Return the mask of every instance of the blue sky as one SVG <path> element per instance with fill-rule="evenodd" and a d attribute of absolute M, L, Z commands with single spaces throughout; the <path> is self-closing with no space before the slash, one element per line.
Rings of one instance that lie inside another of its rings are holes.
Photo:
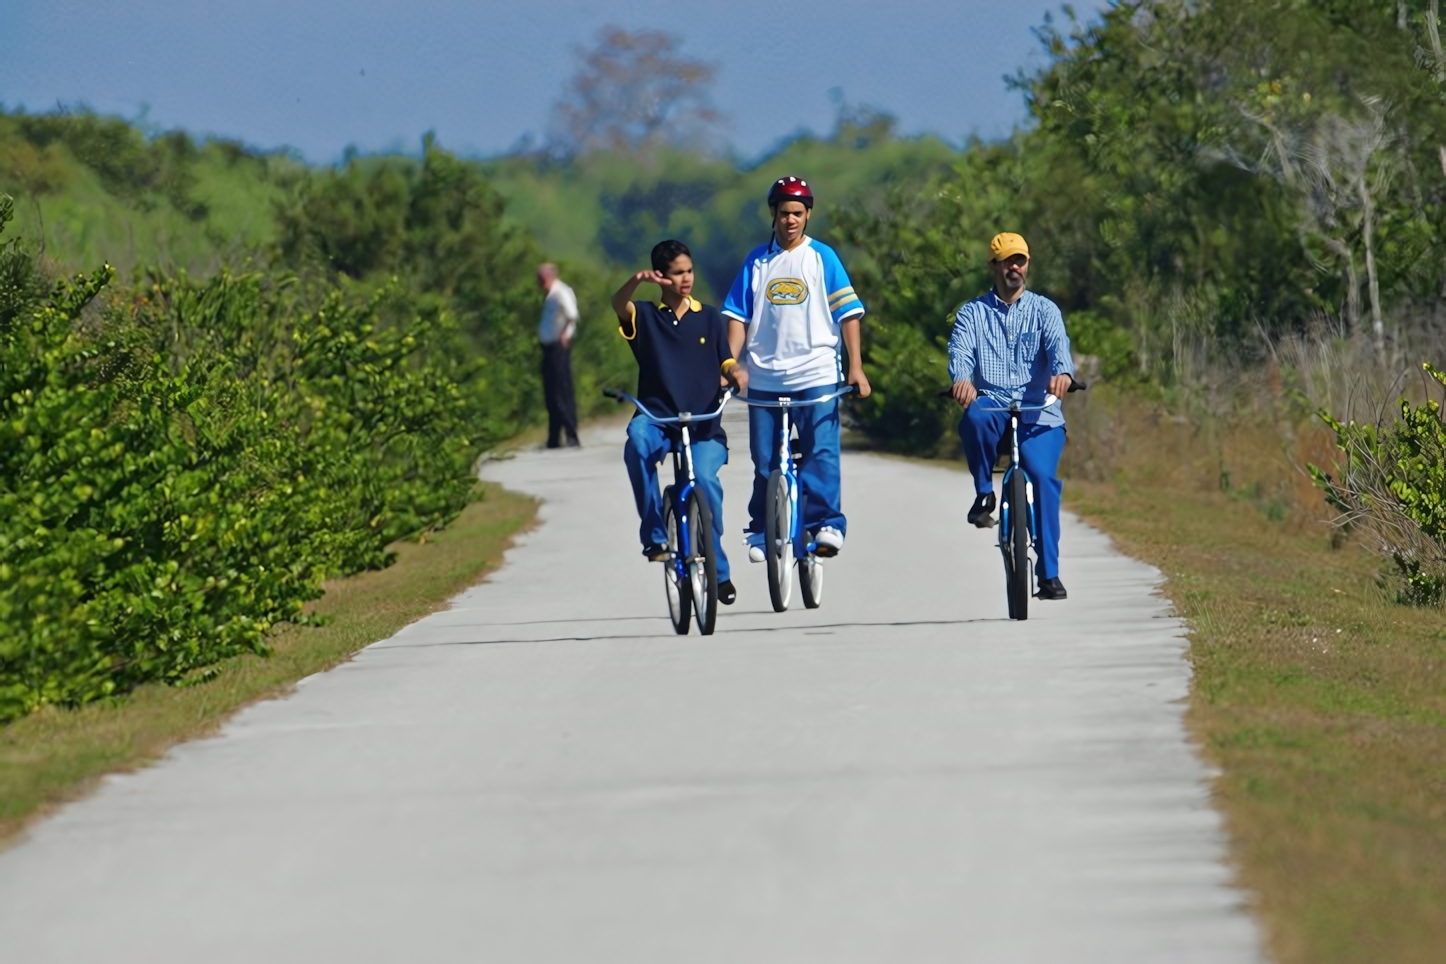
<path fill-rule="evenodd" d="M 1021 96 L 1005 87 L 1003 76 L 1042 60 L 1031 32 L 1057 4 L 1036 0 L 788 0 L 715 0 L 709 3 L 622 0 L 153 0 L 5 0 L 5 29 L 0 34 L 0 103 L 39 111 L 63 103 L 136 118 L 144 109 L 149 123 L 230 137 L 264 148 L 292 147 L 314 162 L 333 161 L 351 144 L 365 151 L 402 148 L 413 152 L 422 133 L 434 129 L 444 145 L 467 153 L 492 154 L 507 150 L 527 134 L 543 135 L 552 106 L 576 67 L 575 47 L 591 42 L 602 25 L 659 29 L 681 36 L 685 53 L 718 64 L 714 101 L 730 118 L 724 137 L 745 157 L 757 155 L 798 129 L 827 132 L 836 113 L 828 91 L 841 87 L 847 100 L 893 112 L 905 133 L 934 132 L 957 142 L 971 134 L 998 137 L 1024 118 Z M 1104 0 L 1088 0 L 1076 7 L 1096 10 Z"/>

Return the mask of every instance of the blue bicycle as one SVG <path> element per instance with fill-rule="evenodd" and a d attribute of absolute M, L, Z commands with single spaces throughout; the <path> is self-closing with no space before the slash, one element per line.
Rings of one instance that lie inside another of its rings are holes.
<path fill-rule="evenodd" d="M 1007 439 L 1009 446 L 1009 461 L 1001 487 L 998 545 L 1004 562 L 1009 619 L 1027 621 L 1029 601 L 1033 594 L 1035 573 L 1030 554 L 1032 549 L 1037 560 L 1039 553 L 1038 524 L 1035 512 L 1034 485 L 1021 463 L 1018 431 L 1021 413 L 1032 411 L 1043 411 L 1059 401 L 1053 394 L 1047 394 L 1042 405 L 1026 406 L 1014 401 L 1008 408 L 986 407 L 980 410 L 988 412 L 1006 412 L 1010 415 L 1009 429 L 1001 444 Z M 1089 386 L 1075 379 L 1069 388 L 1070 392 L 1085 390 Z M 943 397 L 951 397 L 951 389 L 937 393 Z"/>
<path fill-rule="evenodd" d="M 648 420 L 659 425 L 677 425 L 680 429 L 680 439 L 673 449 L 675 484 L 666 487 L 663 494 L 667 553 L 664 559 L 665 587 L 671 621 L 677 634 L 687 635 L 691 619 L 695 621 L 700 635 L 713 635 L 716 622 L 718 599 L 717 558 L 711 511 L 695 480 L 689 425 L 720 417 L 733 392 L 722 391 L 717 409 L 710 414 L 698 415 L 685 412 L 673 417 L 655 416 L 634 396 L 612 389 L 605 389 L 603 394 L 620 402 L 630 402 Z"/>
<path fill-rule="evenodd" d="M 814 399 L 781 398 L 773 402 L 740 397 L 741 401 L 751 406 L 782 409 L 776 463 L 769 476 L 765 509 L 765 553 L 771 602 L 776 613 L 786 611 L 791 602 L 794 565 L 797 564 L 800 591 L 806 608 L 814 609 L 821 605 L 823 593 L 823 564 L 816 554 L 817 547 L 812 536 L 802 530 L 800 507 L 802 493 L 796 463 L 803 455 L 792 446 L 791 408 L 826 403 L 856 391 L 850 384 L 830 395 Z"/>

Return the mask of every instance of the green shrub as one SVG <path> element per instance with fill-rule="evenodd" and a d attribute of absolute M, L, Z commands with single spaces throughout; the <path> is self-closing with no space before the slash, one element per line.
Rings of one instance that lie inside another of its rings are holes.
<path fill-rule="evenodd" d="M 95 171 L 108 192 L 142 209 L 155 205 L 158 195 L 187 218 L 196 221 L 204 220 L 209 213 L 206 205 L 193 196 L 196 185 L 194 163 L 201 149 L 185 131 L 170 131 L 148 140 L 141 129 L 119 118 L 103 117 L 84 110 L 73 112 L 63 111 L 47 114 L 17 114 L 13 120 L 22 139 L 40 149 L 64 145 L 78 162 Z"/>
<path fill-rule="evenodd" d="M 937 392 L 950 383 L 946 353 L 918 329 L 909 325 L 875 322 L 867 325 L 869 374 L 873 391 L 869 399 L 851 402 L 851 410 L 879 444 L 893 451 L 931 453 L 958 420 L 958 408 L 951 400 L 938 398 Z"/>
<path fill-rule="evenodd" d="M 1337 524 L 1363 528 L 1376 540 L 1381 550 L 1393 560 L 1395 575 L 1401 582 L 1400 601 L 1416 605 L 1440 603 L 1446 583 L 1446 432 L 1440 404 L 1432 398 L 1416 406 L 1404 398 L 1399 401 L 1397 417 L 1374 424 L 1339 421 L 1324 409 L 1318 414 L 1334 431 L 1341 453 L 1335 476 L 1312 464 L 1308 469 L 1331 505 L 1341 513 Z M 1435 382 L 1446 387 L 1446 374 L 1427 363 L 1423 368 Z"/>
<path fill-rule="evenodd" d="M 176 681 L 223 658 L 263 650 L 272 625 L 295 618 L 326 577 L 387 564 L 386 546 L 398 537 L 449 521 L 468 499 L 479 420 L 476 355 L 459 351 L 457 325 L 443 310 L 407 301 L 391 286 L 363 298 L 337 289 L 312 290 L 292 280 L 224 273 L 204 282 L 155 274 L 131 291 L 115 291 L 109 267 L 42 292 L 20 245 L 0 248 L 0 473 L 0 721 L 47 703 L 77 704 L 155 680 Z"/>
<path fill-rule="evenodd" d="M 1115 325 L 1097 312 L 1081 309 L 1069 313 L 1066 323 L 1072 349 L 1077 357 L 1095 359 L 1097 376 L 1116 384 L 1127 384 L 1140 378 L 1134 341 L 1129 332 Z"/>

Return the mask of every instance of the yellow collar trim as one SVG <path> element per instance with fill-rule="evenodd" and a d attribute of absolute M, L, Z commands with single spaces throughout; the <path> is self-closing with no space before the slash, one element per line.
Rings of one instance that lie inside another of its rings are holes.
<path fill-rule="evenodd" d="M 702 305 L 699 301 L 691 297 L 688 299 L 690 311 L 701 311 Z M 664 301 L 660 300 L 656 304 L 659 309 L 666 309 L 669 307 Z"/>

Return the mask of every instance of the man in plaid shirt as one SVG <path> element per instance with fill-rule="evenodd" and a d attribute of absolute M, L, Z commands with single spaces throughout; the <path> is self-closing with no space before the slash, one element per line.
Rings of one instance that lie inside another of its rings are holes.
<path fill-rule="evenodd" d="M 1059 308 L 1050 300 L 1025 289 L 1030 252 L 1022 236 L 1005 232 L 991 240 L 989 265 L 994 283 L 992 291 L 963 305 L 958 312 L 948 346 L 953 398 L 965 411 L 957 429 L 975 481 L 977 497 L 967 520 L 978 527 L 990 527 L 995 504 L 992 476 L 998 445 L 1009 424 L 1007 412 L 985 411 L 973 402 L 982 396 L 991 408 L 1008 408 L 1014 401 L 1024 405 L 1043 405 L 1046 393 L 1062 399 L 1073 382 L 1074 370 L 1070 345 Z M 1067 437 L 1061 405 L 1057 402 L 1042 411 L 1027 411 L 1020 414 L 1020 461 L 1035 487 L 1040 558 L 1037 565 L 1039 599 L 1062 600 L 1068 595 L 1058 575 L 1059 514 L 1062 486 L 1055 473 Z"/>

